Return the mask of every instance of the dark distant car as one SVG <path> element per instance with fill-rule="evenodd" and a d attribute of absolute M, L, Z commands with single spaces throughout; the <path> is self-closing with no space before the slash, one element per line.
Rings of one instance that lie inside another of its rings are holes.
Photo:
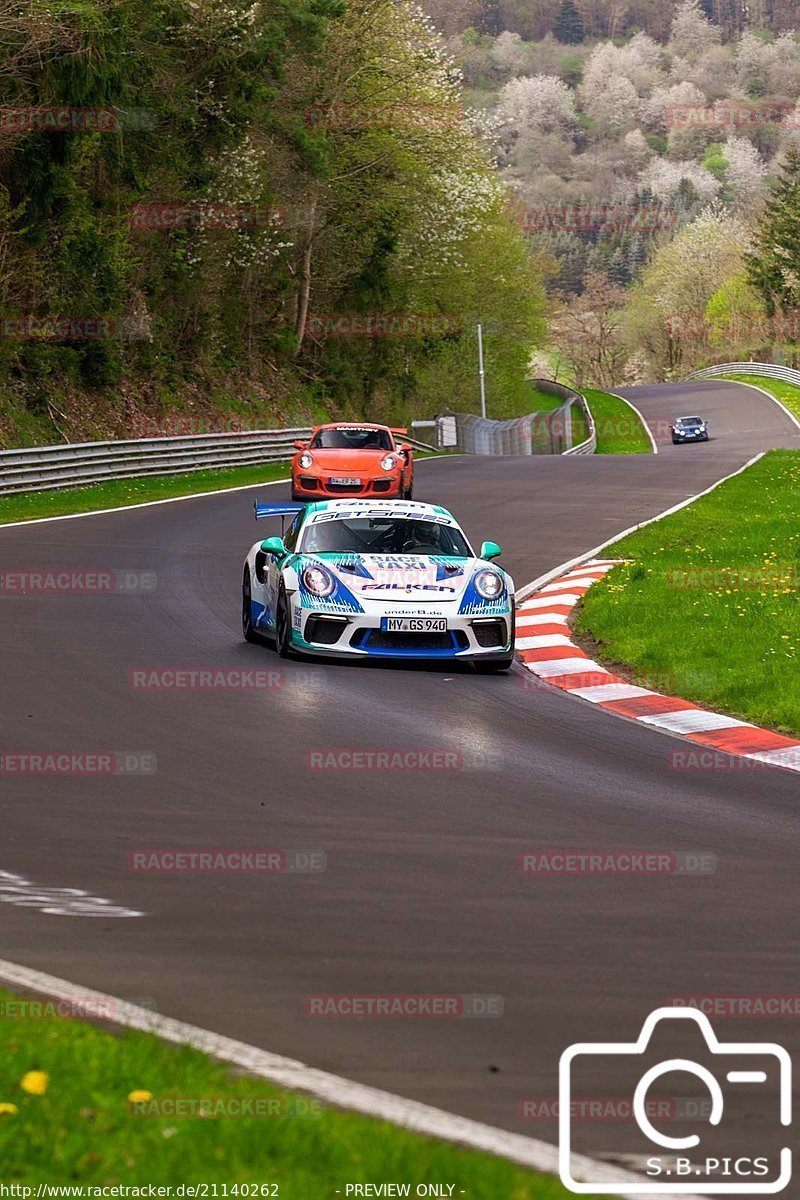
<path fill-rule="evenodd" d="M 677 418 L 671 427 L 672 443 L 677 444 L 693 441 L 709 441 L 708 423 L 704 419 L 698 416 L 686 416 Z"/>

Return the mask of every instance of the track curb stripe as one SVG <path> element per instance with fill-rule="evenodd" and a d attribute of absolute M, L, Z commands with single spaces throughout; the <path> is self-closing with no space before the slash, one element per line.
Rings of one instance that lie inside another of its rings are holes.
<path fill-rule="evenodd" d="M 667 733 L 724 754 L 800 772 L 800 742 L 736 718 L 709 710 L 677 697 L 668 696 L 634 684 L 613 674 L 591 659 L 570 639 L 565 619 L 589 588 L 623 560 L 594 560 L 573 567 L 522 602 L 517 609 L 517 653 L 522 665 L 541 680 L 601 709 L 640 723 L 650 729 Z"/>

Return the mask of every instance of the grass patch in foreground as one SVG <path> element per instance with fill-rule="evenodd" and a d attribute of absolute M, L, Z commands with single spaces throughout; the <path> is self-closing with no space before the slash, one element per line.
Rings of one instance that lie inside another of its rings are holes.
<path fill-rule="evenodd" d="M 161 1042 L 154 1036 L 125 1030 L 118 1037 L 88 1024 L 56 1017 L 33 1019 L 29 1002 L 0 991 L 4 1019 L 0 1023 L 0 1151 L 4 1182 L 77 1184 L 82 1185 L 212 1183 L 276 1185 L 280 1200 L 303 1200 L 332 1195 L 346 1184 L 382 1180 L 411 1183 L 449 1182 L 473 1200 L 567 1200 L 568 1194 L 556 1179 L 533 1174 L 498 1158 L 431 1140 L 364 1117 L 323 1108 L 311 1099 L 282 1091 L 263 1080 L 239 1076 L 197 1051 Z M 259 1103 L 264 1116 L 152 1116 L 180 1099 L 185 1102 L 213 1101 L 217 1113 L 235 1114 L 244 1102 Z M 47 1074 L 45 1094 L 29 1094 L 21 1084 L 42 1086 L 41 1076 L 29 1077 L 31 1071 Z M 142 1092 L 138 1114 L 127 1098 L 134 1092 Z"/>
<path fill-rule="evenodd" d="M 588 592 L 579 610 L 576 630 L 597 640 L 601 657 L 631 666 L 634 678 L 652 687 L 790 734 L 800 734 L 800 534 L 797 519 L 797 496 L 800 489 L 800 451 L 773 451 L 753 466 L 688 507 L 629 536 L 609 548 L 609 555 L 635 560 L 616 569 Z"/>
<path fill-rule="evenodd" d="M 257 485 L 290 477 L 290 462 L 282 462 L 227 469 L 198 471 L 181 475 L 147 476 L 106 482 L 78 488 L 65 488 L 51 491 L 25 493 L 0 498 L 0 524 L 114 508 L 229 488 Z M 429 452 L 415 451 L 416 460 L 434 456 Z"/>
<path fill-rule="evenodd" d="M 584 393 L 595 421 L 597 436 L 597 454 L 620 454 L 653 453 L 651 441 L 641 420 L 630 406 L 618 397 L 598 389 L 584 389 Z"/>
<path fill-rule="evenodd" d="M 780 380 L 767 377 L 733 374 L 721 377 L 745 383 L 751 383 L 769 392 L 781 400 L 784 404 L 796 417 L 800 418 L 800 388 Z"/>

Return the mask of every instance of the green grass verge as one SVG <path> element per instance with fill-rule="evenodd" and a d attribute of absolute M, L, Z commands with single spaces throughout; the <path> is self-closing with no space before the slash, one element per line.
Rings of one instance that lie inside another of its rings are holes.
<path fill-rule="evenodd" d="M 800 418 L 800 389 L 788 383 L 767 377 L 733 374 L 721 377 L 745 383 L 751 383 L 771 393 L 783 402 L 786 406 L 796 417 Z"/>
<path fill-rule="evenodd" d="M 587 594 L 577 614 L 577 632 L 595 640 L 602 658 L 631 666 L 634 679 L 729 714 L 791 734 L 800 734 L 800 532 L 797 520 L 797 496 L 800 489 L 800 452 L 774 450 L 752 467 L 688 507 L 623 539 L 608 550 L 615 557 L 628 557 L 634 561 L 611 572 Z"/>
<path fill-rule="evenodd" d="M 276 1184 L 281 1200 L 329 1196 L 346 1184 L 383 1180 L 412 1183 L 445 1181 L 474 1200 L 567 1200 L 568 1194 L 557 1180 L 523 1170 L 503 1160 L 426 1138 L 365 1117 L 322 1108 L 317 1102 L 281 1090 L 262 1080 L 239 1075 L 197 1051 L 162 1042 L 154 1036 L 126 1030 L 118 1036 L 84 1022 L 15 1013 L 8 1004 L 31 1004 L 0 991 L 0 1109 L 13 1104 L 17 1111 L 0 1114 L 0 1158 L 4 1182 L 88 1185 L 210 1183 Z M 214 1101 L 216 1115 L 180 1116 L 165 1113 L 165 1103 L 183 1102 Z M 29 1095 L 20 1084 L 31 1070 L 45 1072 L 49 1080 L 45 1095 Z M 240 1116 L 242 1102 L 260 1105 L 261 1116 Z M 150 1093 L 136 1110 L 127 1097 L 135 1091 Z"/>
<path fill-rule="evenodd" d="M 640 419 L 630 406 L 618 397 L 597 389 L 584 389 L 584 393 L 595 421 L 597 433 L 597 454 L 619 454 L 652 453 L 652 444 L 645 428 Z"/>
<path fill-rule="evenodd" d="M 136 478 L 106 482 L 78 488 L 67 488 L 44 492 L 35 492 L 0 498 L 0 524 L 107 509 L 195 494 L 208 491 L 260 484 L 290 477 L 289 462 L 229 469 L 200 471 L 181 475 Z M 434 456 L 430 452 L 415 451 L 416 459 Z"/>

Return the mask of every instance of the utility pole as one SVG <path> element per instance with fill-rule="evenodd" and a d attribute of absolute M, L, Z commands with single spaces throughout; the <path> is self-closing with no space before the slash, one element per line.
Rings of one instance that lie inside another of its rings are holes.
<path fill-rule="evenodd" d="M 477 328 L 478 332 L 479 370 L 481 394 L 481 416 L 486 419 L 485 377 L 483 351 L 482 325 L 478 324 Z"/>

